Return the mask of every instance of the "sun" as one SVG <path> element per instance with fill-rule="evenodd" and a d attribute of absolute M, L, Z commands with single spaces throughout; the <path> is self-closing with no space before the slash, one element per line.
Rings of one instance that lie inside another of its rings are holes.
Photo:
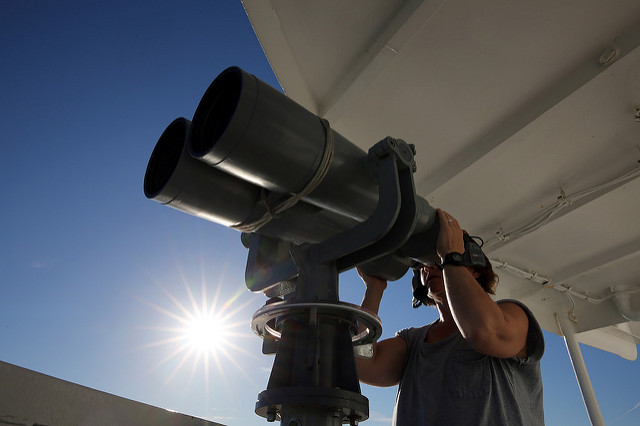
<path fill-rule="evenodd" d="M 188 320 L 184 332 L 184 336 L 186 341 L 189 346 L 199 351 L 207 353 L 214 352 L 221 348 L 228 346 L 228 340 L 232 331 L 230 325 L 227 320 L 220 315 L 215 315 L 212 313 L 199 313 Z"/>

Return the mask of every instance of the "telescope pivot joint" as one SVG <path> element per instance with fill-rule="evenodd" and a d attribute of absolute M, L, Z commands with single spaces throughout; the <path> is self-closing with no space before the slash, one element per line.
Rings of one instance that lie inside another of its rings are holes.
<path fill-rule="evenodd" d="M 417 168 L 414 157 L 416 153 L 415 145 L 406 143 L 403 139 L 397 139 L 387 136 L 369 149 L 367 159 L 367 166 L 377 175 L 378 164 L 385 158 L 391 155 L 393 155 L 396 159 L 399 169 L 408 169 L 412 172 L 416 172 Z"/>

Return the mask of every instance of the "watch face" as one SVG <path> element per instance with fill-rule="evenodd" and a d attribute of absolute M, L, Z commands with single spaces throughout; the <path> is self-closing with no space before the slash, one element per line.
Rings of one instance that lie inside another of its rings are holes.
<path fill-rule="evenodd" d="M 447 254 L 443 260 L 442 266 L 451 265 L 459 266 L 464 265 L 464 257 L 461 253 L 455 252 L 451 252 Z"/>

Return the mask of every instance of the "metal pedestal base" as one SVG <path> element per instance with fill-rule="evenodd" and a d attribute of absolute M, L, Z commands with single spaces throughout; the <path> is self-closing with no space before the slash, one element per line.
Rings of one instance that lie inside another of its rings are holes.
<path fill-rule="evenodd" d="M 326 389 L 311 387 L 290 387 L 265 390 L 259 394 L 255 412 L 269 421 L 280 419 L 282 425 L 327 426 L 340 425 L 344 423 L 355 424 L 368 418 L 368 399 L 359 393 L 337 389 Z M 287 410 L 281 410 L 286 406 Z"/>

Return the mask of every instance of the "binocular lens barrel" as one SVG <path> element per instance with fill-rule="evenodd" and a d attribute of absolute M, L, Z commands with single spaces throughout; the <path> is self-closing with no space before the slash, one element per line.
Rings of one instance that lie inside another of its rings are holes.
<path fill-rule="evenodd" d="M 261 212 L 261 188 L 212 167 L 192 157 L 187 150 L 187 142 L 189 138 L 191 122 L 184 118 L 176 118 L 164 131 L 158 141 L 149 161 L 144 180 L 144 193 L 147 198 L 192 215 L 229 227 L 250 219 L 256 208 Z M 263 234 L 295 243 L 310 242 L 318 242 L 358 223 L 354 220 L 316 207 L 303 202 L 300 202 L 259 230 Z"/>
<path fill-rule="evenodd" d="M 144 192 L 147 197 L 166 205 L 226 226 L 231 226 L 245 219 L 260 196 L 260 188 L 215 169 L 192 157 L 187 149 L 191 123 L 186 118 L 176 118 L 163 132 L 154 149 L 148 164 L 144 180 Z"/>
<path fill-rule="evenodd" d="M 151 156 L 144 179 L 144 193 L 149 198 L 182 211 L 228 227 L 259 219 L 267 212 L 266 200 L 302 192 L 314 178 L 331 143 L 334 151 L 325 174 L 314 189 L 289 209 L 281 212 L 257 231 L 262 234 L 294 243 L 315 243 L 350 228 L 370 217 L 378 203 L 378 180 L 369 167 L 368 154 L 333 130 L 320 118 L 259 79 L 236 67 L 231 67 L 221 73 L 208 88 L 197 107 L 192 123 L 184 118 L 175 119 L 163 132 Z M 413 235 L 400 251 L 400 257 L 426 262 L 435 256 L 436 212 L 423 197 L 416 196 L 417 221 Z"/>
<path fill-rule="evenodd" d="M 193 118 L 192 132 L 189 144 L 190 154 L 214 167 L 273 192 L 288 194 L 301 192 L 313 178 L 321 163 L 328 140 L 327 130 L 332 133 L 334 144 L 334 155 L 326 175 L 318 187 L 304 198 L 306 202 L 361 221 L 367 218 L 375 210 L 378 194 L 377 181 L 366 167 L 367 153 L 334 131 L 326 129 L 320 118 L 259 79 L 235 66 L 222 72 L 211 84 L 200 101 Z"/>

